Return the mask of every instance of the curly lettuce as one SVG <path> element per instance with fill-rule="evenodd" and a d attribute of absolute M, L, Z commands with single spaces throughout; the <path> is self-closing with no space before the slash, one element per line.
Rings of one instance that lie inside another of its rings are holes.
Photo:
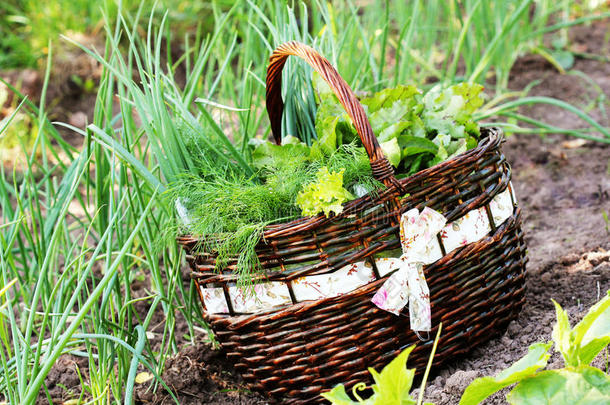
<path fill-rule="evenodd" d="M 373 130 L 385 155 L 398 172 L 404 175 L 408 175 L 451 158 L 476 146 L 480 135 L 478 124 L 473 118 L 473 114 L 483 103 L 482 93 L 483 87 L 477 84 L 461 83 L 448 87 L 436 86 L 424 94 L 414 86 L 399 86 L 381 91 L 359 100 L 365 109 Z M 315 147 L 321 152 L 331 150 L 346 142 L 351 142 L 357 135 L 347 114 L 329 89 L 314 81 L 318 86 L 317 91 L 319 106 L 316 118 L 316 126 L 319 143 L 324 145 Z"/>
<path fill-rule="evenodd" d="M 322 211 L 328 218 L 331 212 L 338 216 L 343 210 L 343 203 L 354 198 L 352 194 L 343 187 L 343 176 L 344 168 L 336 172 L 329 172 L 328 168 L 325 166 L 318 170 L 315 181 L 305 186 L 298 194 L 296 200 L 296 204 L 301 209 L 304 216 L 316 215 Z"/>

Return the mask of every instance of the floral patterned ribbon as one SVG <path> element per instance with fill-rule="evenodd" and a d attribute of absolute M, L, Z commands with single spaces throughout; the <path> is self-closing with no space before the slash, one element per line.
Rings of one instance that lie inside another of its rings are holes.
<path fill-rule="evenodd" d="M 430 295 L 423 271 L 423 266 L 430 255 L 432 247 L 431 243 L 439 232 L 443 229 L 447 221 L 443 215 L 432 209 L 425 207 L 421 213 L 415 208 L 406 212 L 401 216 L 400 227 L 400 237 L 403 253 L 399 259 L 398 270 L 389 277 L 372 298 L 372 302 L 377 306 L 382 309 L 398 315 L 403 308 L 410 302 L 409 308 L 410 326 L 413 331 L 431 331 Z"/>

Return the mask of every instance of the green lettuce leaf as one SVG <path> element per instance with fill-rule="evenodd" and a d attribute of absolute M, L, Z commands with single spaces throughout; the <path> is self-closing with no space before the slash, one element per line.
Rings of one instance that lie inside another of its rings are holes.
<path fill-rule="evenodd" d="M 328 140 L 331 136 L 328 131 L 335 131 L 334 139 L 337 141 L 335 146 L 351 142 L 358 137 L 357 133 L 347 113 L 332 90 L 316 71 L 314 72 L 312 82 L 318 105 L 315 122 L 316 131 L 318 135 L 318 139 L 325 138 L 322 142 L 325 146 L 329 144 Z M 318 158 L 320 152 L 326 153 L 323 146 L 315 150 L 314 155 Z"/>
<path fill-rule="evenodd" d="M 383 108 L 369 114 L 369 120 L 374 133 L 377 137 L 381 137 L 383 132 L 383 137 L 387 138 L 396 136 L 410 125 L 409 117 L 410 107 L 408 103 L 397 100 L 393 105 L 387 108 Z M 392 127 L 393 131 L 389 135 L 387 129 L 388 127 Z"/>
<path fill-rule="evenodd" d="M 388 160 L 394 167 L 398 167 L 400 163 L 401 159 L 401 150 L 397 138 L 393 138 L 386 142 L 381 143 L 380 146 L 385 155 Z"/>
<path fill-rule="evenodd" d="M 473 83 L 462 82 L 462 83 L 457 84 L 450 87 L 454 94 L 462 97 L 465 102 L 465 104 L 461 110 L 461 114 L 456 117 L 457 121 L 462 123 L 471 119 L 471 115 L 479 108 L 482 106 L 484 101 L 481 96 L 483 86 Z"/>
<path fill-rule="evenodd" d="M 316 98 L 316 101 L 320 104 L 321 99 L 328 97 L 334 96 L 334 93 L 326 81 L 322 77 L 317 71 L 313 71 L 312 76 L 312 84 Z"/>
<path fill-rule="evenodd" d="M 447 160 L 451 159 L 460 154 L 464 153 L 467 149 L 467 144 L 466 139 L 460 139 L 449 142 L 449 143 L 446 148 L 446 150 L 448 154 Z"/>
<path fill-rule="evenodd" d="M 338 145 L 349 143 L 359 137 L 348 115 L 343 108 L 333 93 L 321 97 L 316 116 L 315 125 L 318 138 L 329 137 L 328 131 L 335 131 L 335 138 Z"/>
<path fill-rule="evenodd" d="M 371 97 L 363 98 L 360 103 L 367 106 L 370 113 L 372 113 L 384 108 L 388 108 L 394 105 L 396 101 L 401 101 L 407 105 L 414 105 L 417 101 L 415 97 L 413 97 L 422 93 L 414 86 L 410 85 L 406 86 L 400 85 L 396 87 L 385 89 L 376 93 Z"/>
<path fill-rule="evenodd" d="M 444 89 L 438 85 L 423 95 L 415 86 L 399 86 L 381 91 L 360 100 L 365 110 L 373 131 L 385 154 L 400 175 L 411 174 L 451 158 L 477 146 L 480 134 L 478 125 L 473 119 L 473 113 L 484 103 L 481 95 L 483 87 L 477 84 L 461 83 Z M 312 146 L 311 158 L 315 160 L 330 154 L 332 149 L 357 139 L 357 135 L 349 117 L 327 85 L 314 76 L 314 84 L 319 105 L 316 117 L 316 130 L 320 141 Z M 398 152 L 394 140 L 398 140 Z"/>
<path fill-rule="evenodd" d="M 402 121 L 394 123 L 388 125 L 378 133 L 380 134 L 377 137 L 380 143 L 388 141 L 395 138 L 399 137 L 399 134 L 403 133 L 407 129 L 412 126 L 412 121 Z"/>
<path fill-rule="evenodd" d="M 438 152 L 438 147 L 435 143 L 428 139 L 415 136 L 405 135 L 398 137 L 398 142 L 402 150 L 402 158 L 409 156 L 419 154 L 428 153 L 434 155 Z"/>
<path fill-rule="evenodd" d="M 296 138 L 289 135 L 283 139 L 281 145 L 277 145 L 266 140 L 259 140 L 255 141 L 255 146 L 252 155 L 252 163 L 256 168 L 271 167 L 280 167 L 286 165 L 298 165 L 304 163 L 309 159 L 310 149 L 305 143 L 301 142 Z"/>
<path fill-rule="evenodd" d="M 453 139 L 464 138 L 468 135 L 479 136 L 479 131 L 478 126 L 472 118 L 472 114 L 484 103 L 481 94 L 483 87 L 477 84 L 461 83 L 444 89 L 439 85 L 430 90 L 423 98 L 424 106 L 422 117 L 425 126 L 428 132 L 435 131 L 436 133 L 448 135 Z"/>
<path fill-rule="evenodd" d="M 405 132 L 413 123 L 414 110 L 418 103 L 420 92 L 415 86 L 398 86 L 394 88 L 389 88 L 374 94 L 373 96 L 361 99 L 361 104 L 366 108 L 369 120 L 374 133 L 378 138 L 380 142 L 386 142 Z"/>
<path fill-rule="evenodd" d="M 417 172 L 421 169 L 431 166 L 424 158 L 425 155 L 421 154 L 415 154 L 417 155 L 406 156 L 403 161 L 403 165 L 404 165 L 406 169 L 406 173 L 402 177 L 411 175 Z"/>
<path fill-rule="evenodd" d="M 316 125 L 318 138 L 312 145 L 311 148 L 310 156 L 312 160 L 318 160 L 330 155 L 337 149 L 337 132 L 336 127 L 341 117 L 330 116 L 323 119 L 320 123 Z"/>

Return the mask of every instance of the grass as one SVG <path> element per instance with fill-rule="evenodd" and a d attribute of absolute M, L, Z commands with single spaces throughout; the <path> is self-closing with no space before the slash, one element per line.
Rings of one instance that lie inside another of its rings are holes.
<path fill-rule="evenodd" d="M 182 311 L 189 321 L 191 338 L 195 336 L 197 308 L 194 300 L 183 286 L 179 271 L 180 253 L 176 247 L 154 252 L 157 230 L 168 216 L 168 211 L 156 204 L 159 187 L 151 187 L 136 174 L 133 178 L 128 166 L 93 139 L 93 132 L 85 133 L 85 146 L 82 151 L 66 150 L 70 160 L 67 164 L 47 160 L 53 138 L 61 138 L 44 116 L 44 95 L 38 111 L 31 111 L 40 125 L 33 152 L 42 151 L 42 162 L 30 157 L 21 183 L 4 181 L 11 174 L 2 173 L 2 232 L 0 260 L 4 285 L 16 280 L 13 288 L 6 290 L 3 296 L 5 306 L 1 324 L 3 377 L 0 383 L 1 391 L 10 403 L 32 403 L 42 390 L 44 379 L 57 358 L 67 351 L 89 357 L 89 379 L 85 386 L 87 397 L 102 398 L 101 403 L 118 400 L 133 390 L 133 364 L 146 364 L 155 375 L 167 355 L 177 349 L 177 340 L 174 335 L 175 313 Z M 115 135 L 112 118 L 103 113 L 118 88 L 108 71 L 102 81 L 94 123 Z M 149 330 L 159 325 L 151 325 L 152 315 L 160 307 L 165 313 L 167 322 L 163 325 L 161 349 L 155 354 L 140 329 Z M 124 105 L 123 128 L 119 130 L 126 148 L 135 151 L 140 134 L 130 131 L 131 108 Z M 151 287 L 146 296 L 132 296 L 131 284 L 143 271 L 150 275 Z M 148 308 L 144 313 L 137 312 L 134 303 L 145 300 Z M 26 310 L 13 313 L 13 306 L 26 304 Z M 152 363 L 148 359 L 162 359 Z"/>
<path fill-rule="evenodd" d="M 542 35 L 548 32 L 560 34 L 572 24 L 573 2 L 529 1 L 486 2 L 482 1 L 445 2 L 441 1 L 388 2 L 393 11 L 371 2 L 358 10 L 354 4 L 313 1 L 307 6 L 297 2 L 293 8 L 271 0 L 225 4 L 214 2 L 205 4 L 208 22 L 192 30 L 176 31 L 174 14 L 150 13 L 150 9 L 124 2 L 120 14 L 115 3 L 104 3 L 103 12 L 83 0 L 61 6 L 67 14 L 72 6 L 97 16 L 88 20 L 64 21 L 56 14 L 48 13 L 58 26 L 37 38 L 45 44 L 60 31 L 98 27 L 107 40 L 103 56 L 86 50 L 104 66 L 92 123 L 87 130 L 72 129 L 83 136 L 83 149 L 74 148 L 61 139 L 57 123 L 48 122 L 44 97 L 53 59 L 53 42 L 46 46 L 47 76 L 39 105 L 24 100 L 12 114 L 27 114 L 36 129 L 31 147 L 23 145 L 24 168 L 21 173 L 0 173 L 0 369 L 0 391 L 8 403 L 30 403 L 39 395 L 47 395 L 44 380 L 56 360 L 65 353 L 88 358 L 89 379 L 83 381 L 84 397 L 98 403 L 114 403 L 132 400 L 136 374 L 146 369 L 158 378 L 168 357 L 184 342 L 194 342 L 206 329 L 194 290 L 181 279 L 182 254 L 174 242 L 160 240 L 159 233 L 173 223 L 174 212 L 163 195 L 171 183 L 197 168 L 182 137 L 184 127 L 207 136 L 214 158 L 245 171 L 251 170 L 247 147 L 250 139 L 270 134 L 264 108 L 264 83 L 266 64 L 271 49 L 284 40 L 299 39 L 314 45 L 336 65 L 349 84 L 359 91 L 372 91 L 400 83 L 454 82 L 469 79 L 488 84 L 489 101 L 478 120 L 504 119 L 524 123 L 526 127 L 506 126 L 513 131 L 552 131 L 609 142 L 608 129 L 591 119 L 587 112 L 561 101 L 507 92 L 508 74 L 518 55 L 543 46 Z M 292 78 L 284 88 L 288 112 L 283 125 L 285 132 L 314 138 L 309 69 L 291 60 L 287 70 Z M 520 106 L 547 103 L 576 114 L 587 126 L 580 130 L 563 130 L 517 113 Z M 30 10 L 42 2 L 15 1 L 4 5 L 2 18 L 26 28 L 45 21 Z M 189 336 L 175 336 L 178 317 L 186 319 Z M 583 10 L 578 16 L 580 24 L 606 15 Z M 133 291 L 132 284 L 139 279 L 150 280 L 145 290 Z M 166 322 L 154 325 L 154 315 L 161 310 Z M 180 46 L 180 57 L 174 61 L 170 47 Z M 7 118 L 0 126 L 3 135 L 11 124 Z M 153 347 L 149 334 L 159 337 Z"/>

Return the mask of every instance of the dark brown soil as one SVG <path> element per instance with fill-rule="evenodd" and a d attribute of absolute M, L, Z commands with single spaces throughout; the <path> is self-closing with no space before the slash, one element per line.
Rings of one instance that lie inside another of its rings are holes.
<path fill-rule="evenodd" d="M 82 386 L 81 381 L 86 381 L 88 378 L 87 369 L 88 371 L 88 359 L 69 355 L 64 355 L 58 359 L 50 371 L 45 381 L 46 388 L 47 392 L 41 392 L 36 402 L 36 405 L 42 405 L 63 403 L 68 400 L 81 397 Z"/>
<path fill-rule="evenodd" d="M 426 390 L 425 399 L 440 405 L 457 403 L 465 387 L 477 376 L 495 375 L 525 354 L 529 345 L 539 341 L 550 341 L 555 315 L 552 298 L 559 302 L 568 312 L 573 323 L 582 317 L 588 308 L 610 289 L 610 223 L 605 222 L 603 212 L 610 216 L 610 146 L 594 142 L 574 143 L 574 139 L 556 135 L 545 136 L 517 134 L 509 137 L 503 149 L 513 168 L 513 183 L 523 212 L 529 259 L 526 304 L 518 320 L 514 321 L 504 334 L 438 370 L 434 370 Z M 202 335 L 197 345 L 185 345 L 176 355 L 167 361 L 162 378 L 173 389 L 181 404 L 247 404 L 266 403 L 259 394 L 248 392 L 222 353 L 210 347 Z M 601 93 L 577 76 L 560 74 L 540 56 L 528 56 L 519 61 L 512 72 L 511 88 L 520 90 L 536 79 L 541 81 L 529 94 L 554 97 L 568 101 L 584 110 L 605 95 L 605 108 L 610 98 L 610 64 L 597 60 L 578 58 L 573 69 L 585 72 L 601 89 Z M 75 377 L 74 358 L 65 356 L 55 365 L 46 382 L 53 401 L 61 403 L 70 392 L 78 394 L 80 381 Z M 608 25 L 608 21 L 588 27 L 579 27 L 572 31 L 572 48 L 578 52 L 610 55 L 607 39 Z M 585 125 L 566 111 L 543 105 L 523 110 L 527 114 L 560 127 L 577 128 Z M 161 388 L 154 394 L 146 383 L 137 386 L 136 402 L 142 404 L 169 404 L 173 401 Z M 487 404 L 504 404 L 506 390 L 487 400 Z M 610 126 L 607 118 L 596 109 L 590 114 L 605 126 Z M 561 357 L 555 353 L 548 364 L 553 368 L 562 367 Z M 179 330 L 187 331 L 185 321 L 179 317 L 176 325 Z M 77 359 L 81 371 L 86 375 L 86 362 Z M 85 110 L 90 119 L 91 110 Z"/>
<path fill-rule="evenodd" d="M 187 346 L 177 355 L 168 360 L 162 378 L 178 396 L 180 404 L 188 405 L 209 404 L 261 404 L 266 403 L 262 396 L 245 390 L 242 386 L 242 380 L 233 373 L 232 366 L 228 364 L 223 354 L 216 350 L 211 350 L 210 346 L 202 343 L 192 346 Z M 168 404 L 173 403 L 171 397 L 161 390 L 154 393 L 145 387 L 140 387 L 136 393 L 136 404 Z"/>

